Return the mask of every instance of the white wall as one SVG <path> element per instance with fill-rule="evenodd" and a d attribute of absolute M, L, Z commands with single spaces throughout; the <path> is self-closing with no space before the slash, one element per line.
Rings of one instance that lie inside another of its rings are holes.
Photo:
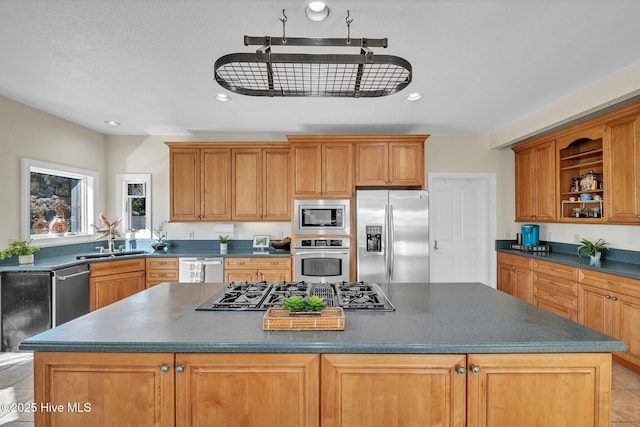
<path fill-rule="evenodd" d="M 105 179 L 106 159 L 106 140 L 105 136 L 56 117 L 0 96 L 0 146 L 2 150 L 0 161 L 1 200 L 0 205 L 0 249 L 4 249 L 10 241 L 20 238 L 20 159 L 23 157 L 97 171 L 101 179 Z M 98 209 L 104 206 L 106 198 L 103 192 L 98 203 Z"/>

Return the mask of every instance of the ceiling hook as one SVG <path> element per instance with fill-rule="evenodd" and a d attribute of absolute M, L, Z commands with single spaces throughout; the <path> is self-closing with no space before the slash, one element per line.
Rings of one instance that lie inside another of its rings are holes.
<path fill-rule="evenodd" d="M 353 21 L 353 17 L 352 19 L 349 19 L 350 15 L 350 11 L 348 9 L 345 19 L 346 25 L 347 23 L 347 34 L 348 32 L 347 39 L 347 44 L 351 44 L 350 31 L 350 25 Z"/>
<path fill-rule="evenodd" d="M 283 33 L 282 39 L 283 43 L 287 43 L 286 42 L 285 28 L 287 19 L 288 19 L 285 13 L 285 9 L 282 10 L 282 15 L 283 17 L 278 19 L 282 22 L 283 31 L 282 29 L 282 33 Z"/>

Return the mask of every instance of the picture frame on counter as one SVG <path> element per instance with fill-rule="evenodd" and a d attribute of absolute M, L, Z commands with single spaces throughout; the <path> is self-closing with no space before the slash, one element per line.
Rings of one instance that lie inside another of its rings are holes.
<path fill-rule="evenodd" d="M 254 249 L 263 250 L 267 248 L 269 248 L 270 240 L 270 239 L 269 235 L 254 235 L 253 238 L 253 247 Z"/>

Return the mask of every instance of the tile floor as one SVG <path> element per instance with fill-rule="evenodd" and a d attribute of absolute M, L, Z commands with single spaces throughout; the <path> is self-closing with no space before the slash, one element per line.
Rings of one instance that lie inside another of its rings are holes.
<path fill-rule="evenodd" d="M 613 367 L 611 427 L 640 427 L 640 375 L 614 363 Z M 33 386 L 32 353 L 0 353 L 0 403 L 28 403 L 33 401 Z M 33 427 L 33 415 L 28 413 L 8 413 L 0 408 L 0 427 Z"/>

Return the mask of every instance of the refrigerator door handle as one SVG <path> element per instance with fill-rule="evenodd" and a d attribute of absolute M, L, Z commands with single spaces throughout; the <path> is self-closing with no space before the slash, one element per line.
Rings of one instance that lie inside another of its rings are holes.
<path fill-rule="evenodd" d="M 394 246 L 395 242 L 394 227 L 394 222 L 393 205 L 389 205 L 389 236 L 390 234 L 389 251 L 390 255 L 389 258 L 390 262 L 389 263 L 389 281 L 393 281 L 394 265 Z"/>
<path fill-rule="evenodd" d="M 384 220 L 385 234 L 385 245 L 386 245 L 384 257 L 385 259 L 384 263 L 385 263 L 384 269 L 385 273 L 385 281 L 389 282 L 390 280 L 389 273 L 390 275 L 389 269 L 390 259 L 390 237 L 389 232 L 390 234 L 389 227 L 389 205 L 385 204 L 385 216 Z"/>

